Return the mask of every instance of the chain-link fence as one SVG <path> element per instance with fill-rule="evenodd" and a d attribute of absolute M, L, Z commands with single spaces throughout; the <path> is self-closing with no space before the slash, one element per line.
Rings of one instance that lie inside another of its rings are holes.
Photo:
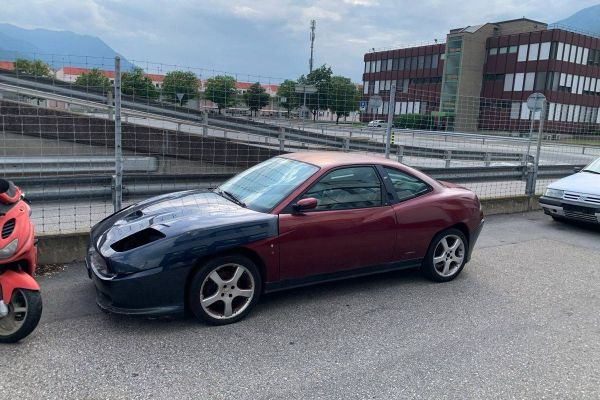
<path fill-rule="evenodd" d="M 440 96 L 439 83 L 427 78 L 376 82 L 381 105 L 364 103 L 368 90 L 334 74 L 327 68 L 320 68 L 305 76 L 279 79 L 144 62 L 120 62 L 121 74 L 115 72 L 115 59 L 48 55 L 0 55 L 14 61 L 0 62 L 0 174 L 22 186 L 34 205 L 33 219 L 39 233 L 84 231 L 113 211 L 115 199 L 122 195 L 124 205 L 157 194 L 192 188 L 214 187 L 238 172 L 283 152 L 310 151 L 341 151 L 385 155 L 388 109 L 393 111 L 389 157 L 423 170 L 438 179 L 459 183 L 474 190 L 481 198 L 531 196 L 543 192 L 547 183 L 600 156 L 600 119 L 597 106 L 550 102 L 533 115 L 524 101 L 461 97 L 450 99 L 455 113 L 445 112 L 449 100 Z M 584 77 L 582 87 L 595 102 L 600 96 L 600 79 L 588 83 Z M 122 177 L 115 169 L 120 144 L 122 155 Z M 390 108 L 391 87 L 397 88 Z M 121 129 L 114 130 L 120 115 Z"/>

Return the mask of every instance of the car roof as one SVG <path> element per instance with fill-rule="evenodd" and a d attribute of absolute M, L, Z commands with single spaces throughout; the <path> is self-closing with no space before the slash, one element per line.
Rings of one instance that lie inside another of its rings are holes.
<path fill-rule="evenodd" d="M 278 156 L 284 158 L 291 159 L 315 165 L 324 168 L 355 164 L 376 164 L 393 166 L 397 167 L 403 165 L 397 162 L 387 159 L 382 156 L 377 156 L 348 152 L 297 152 L 295 153 L 289 153 Z"/>

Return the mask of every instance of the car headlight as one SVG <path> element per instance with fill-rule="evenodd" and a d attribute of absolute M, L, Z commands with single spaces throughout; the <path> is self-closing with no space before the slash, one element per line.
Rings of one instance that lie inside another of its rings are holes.
<path fill-rule="evenodd" d="M 559 198 L 563 198 L 564 192 L 563 190 L 554 189 L 550 188 L 547 188 L 545 192 L 545 196 L 550 197 Z"/>
<path fill-rule="evenodd" d="M 13 256 L 17 249 L 18 243 L 18 239 L 13 239 L 15 240 L 11 241 L 8 245 L 3 248 L 0 248 L 0 259 L 6 259 L 12 256 Z"/>

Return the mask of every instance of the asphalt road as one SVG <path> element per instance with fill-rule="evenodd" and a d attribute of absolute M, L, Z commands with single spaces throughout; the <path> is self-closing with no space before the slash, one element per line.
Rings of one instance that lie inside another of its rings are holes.
<path fill-rule="evenodd" d="M 0 394 L 6 399 L 149 399 L 394 399 L 407 398 L 430 399 L 596 399 L 600 397 L 600 260 L 600 230 L 556 223 L 538 212 L 521 215 L 489 217 L 473 257 L 460 277 L 451 283 L 437 284 L 423 280 L 417 271 L 406 271 L 299 289 L 264 297 L 249 318 L 237 324 L 223 327 L 208 327 L 191 319 L 149 320 L 106 315 L 95 308 L 93 288 L 81 264 L 70 265 L 60 272 L 40 278 L 45 306 L 42 322 L 35 333 L 20 344 L 0 347 Z"/>

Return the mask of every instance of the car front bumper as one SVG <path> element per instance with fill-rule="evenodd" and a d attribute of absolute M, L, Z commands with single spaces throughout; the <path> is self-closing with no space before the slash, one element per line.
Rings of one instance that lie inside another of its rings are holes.
<path fill-rule="evenodd" d="M 545 196 L 541 196 L 539 200 L 540 205 L 543 209 L 545 214 L 557 217 L 562 218 L 597 224 L 600 223 L 600 206 L 596 206 L 581 202 L 567 201 L 555 198 Z"/>
<path fill-rule="evenodd" d="M 90 261 L 86 259 L 88 274 L 94 283 L 96 291 L 96 302 L 101 309 L 112 313 L 130 315 L 151 316 L 184 314 L 185 292 L 185 285 L 189 269 L 166 270 L 162 268 L 157 268 L 124 275 L 107 276 L 97 270 Z"/>

